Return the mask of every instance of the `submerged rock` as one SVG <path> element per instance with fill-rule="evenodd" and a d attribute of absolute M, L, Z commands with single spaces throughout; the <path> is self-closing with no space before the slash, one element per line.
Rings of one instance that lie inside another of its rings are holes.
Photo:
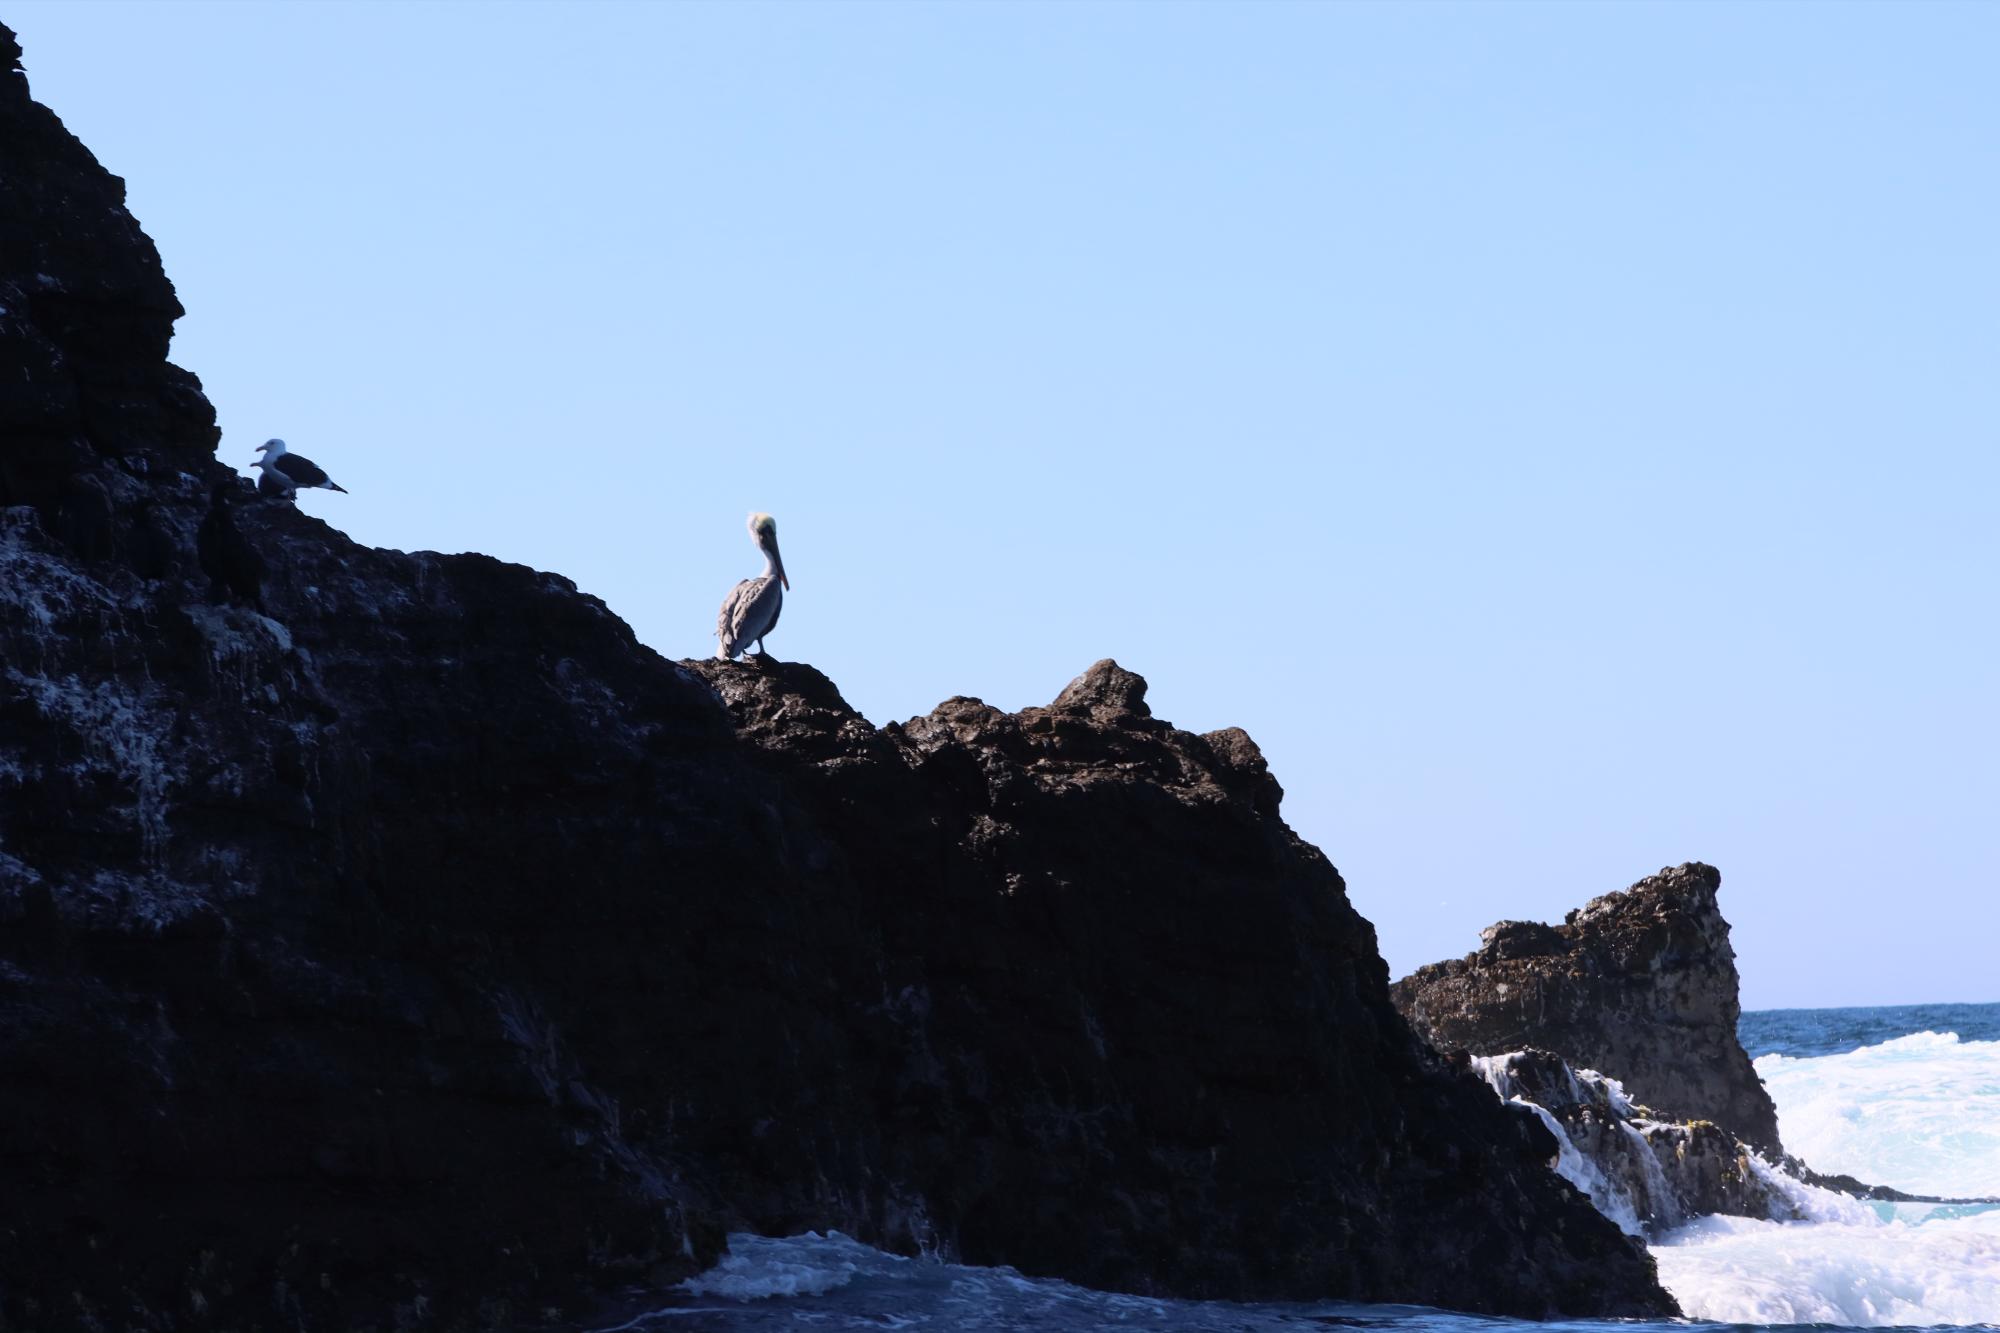
<path fill-rule="evenodd" d="M 565 1317 L 607 1281 L 672 1280 L 713 1263 L 728 1231 L 823 1230 L 1111 1287 L 1188 1295 L 1349 1297 L 1534 1315 L 1671 1313 L 1646 1254 L 1543 1168 L 1549 1135 L 1437 1060 L 1394 1011 L 1374 938 L 1329 862 L 1278 819 L 1279 786 L 1240 730 L 1193 736 L 1151 716 L 1140 676 L 1100 662 L 1045 708 L 1010 713 L 958 698 L 905 725 L 871 726 L 810 666 L 665 661 L 568 580 L 482 557 L 365 550 L 290 505 L 246 503 L 231 511 L 243 542 L 269 559 L 258 605 L 216 603 L 194 550 L 215 483 L 213 411 L 163 354 L 178 302 L 110 177 L 28 95 L 18 72 L 0 88 L 0 331 L 23 369 L 0 399 L 0 1115 L 0 1325 L 25 1328 L 505 1328 Z"/>
<path fill-rule="evenodd" d="M 1422 967 L 1391 989 L 1396 1005 L 1438 1048 L 1495 1054 L 1533 1046 L 1556 1052 L 1573 1067 L 1597 1069 L 1620 1080 L 1632 1095 L 1671 1121 L 1713 1121 L 1775 1161 L 1781 1154 L 1775 1107 L 1737 1038 L 1738 980 L 1728 926 L 1718 907 L 1719 871 L 1691 862 L 1667 870 L 1570 912 L 1561 926 L 1502 921 L 1482 932 L 1482 947 L 1464 958 Z"/>

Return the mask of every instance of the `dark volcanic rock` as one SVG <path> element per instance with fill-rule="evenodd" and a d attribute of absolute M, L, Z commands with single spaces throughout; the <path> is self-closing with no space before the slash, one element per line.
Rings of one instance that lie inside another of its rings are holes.
<path fill-rule="evenodd" d="M 153 244 L 124 207 L 124 182 L 106 172 L 50 111 L 31 100 L 14 34 L 0 26 L 0 267 L 0 418 L 6 432 L 0 454 L 0 507 L 34 502 L 47 510 L 51 524 L 106 551 L 130 538 L 113 523 L 113 501 L 132 496 L 123 480 L 201 466 L 218 441 L 213 412 L 194 377 L 166 361 L 173 323 L 183 312 Z M 84 460 L 116 461 L 116 469 L 79 471 Z"/>
<path fill-rule="evenodd" d="M 1463 1306 L 1466 1261 L 1443 1236 L 1510 1234 L 1529 1264 L 1586 1284 L 1601 1231 L 1580 1247 L 1571 1221 L 1521 1225 L 1518 1166 L 1545 1162 L 1549 1147 L 1529 1124 L 1485 1117 L 1480 1087 L 1418 1060 L 1391 1009 L 1371 927 L 1352 910 L 1332 866 L 1272 816 L 1281 792 L 1240 730 L 1194 737 L 1150 716 L 1139 676 L 1101 661 L 1047 707 L 1012 715 L 963 697 L 905 725 L 874 733 L 810 667 L 690 664 L 717 685 L 744 734 L 767 748 L 802 814 L 838 846 L 802 845 L 844 878 L 850 901 L 892 895 L 869 912 L 893 958 L 924 960 L 890 987 L 918 1052 L 891 1101 L 857 1110 L 898 1162 L 955 1249 L 972 1262 L 1009 1262 L 1102 1285 L 1198 1294 L 1348 1292 L 1375 1299 L 1432 1288 L 1424 1300 Z M 795 1217 L 825 1216 L 823 1201 L 785 1203 Z M 1617 1304 L 1635 1296 L 1620 1276 Z"/>
<path fill-rule="evenodd" d="M 1431 1055 L 1394 1011 L 1373 937 L 1328 862 L 1277 819 L 1279 788 L 1241 731 L 1188 735 L 1149 715 L 1138 676 L 1101 662 L 1046 708 L 1009 714 L 960 698 L 905 726 L 872 727 L 808 666 L 665 662 L 567 580 L 484 558 L 365 550 L 287 504 L 251 500 L 230 509 L 239 537 L 266 560 L 262 608 L 217 603 L 194 551 L 215 483 L 213 415 L 190 380 L 161 359 L 177 303 L 110 179 L 11 76 L 0 93 L 0 300 L 6 388 L 0 403 L 0 947 L 0 1328 L 513 1327 L 578 1307 L 596 1281 L 676 1277 L 714 1261 L 727 1230 L 837 1227 L 874 1242 L 1149 1292 L 1400 1300 L 1526 1314 L 1671 1312 L 1646 1256 L 1544 1169 L 1550 1136 Z"/>
<path fill-rule="evenodd" d="M 1504 921 L 1483 931 L 1482 948 L 1462 959 L 1422 967 L 1392 988 L 1396 1006 L 1441 1050 L 1463 1048 L 1478 1054 L 1496 1054 L 1533 1046 L 1556 1052 L 1575 1067 L 1595 1069 L 1622 1081 L 1630 1095 L 1672 1121 L 1713 1121 L 1776 1160 L 1780 1154 L 1775 1108 L 1737 1038 L 1738 980 L 1726 922 L 1716 904 L 1720 875 L 1713 867 L 1692 863 L 1672 868 L 1569 913 L 1560 927 Z"/>

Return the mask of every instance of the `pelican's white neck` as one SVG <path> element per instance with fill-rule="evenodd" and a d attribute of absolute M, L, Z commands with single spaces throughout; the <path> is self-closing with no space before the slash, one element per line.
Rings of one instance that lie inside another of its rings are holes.
<path fill-rule="evenodd" d="M 766 564 L 765 562 L 764 578 L 777 578 L 780 572 L 780 567 L 777 555 L 774 548 L 763 548 Z"/>

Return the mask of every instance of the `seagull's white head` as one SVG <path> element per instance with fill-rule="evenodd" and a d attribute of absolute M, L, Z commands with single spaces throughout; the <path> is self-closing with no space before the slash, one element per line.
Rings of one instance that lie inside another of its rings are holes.
<path fill-rule="evenodd" d="M 782 558 L 779 554 L 775 519 L 767 513 L 754 512 L 748 516 L 748 527 L 753 539 L 770 560 L 784 588 L 789 591 L 789 581 L 784 571 Z"/>
<path fill-rule="evenodd" d="M 257 452 L 262 453 L 269 452 L 270 457 L 275 457 L 286 452 L 286 446 L 284 440 L 277 438 L 268 439 L 263 445 L 258 446 Z"/>

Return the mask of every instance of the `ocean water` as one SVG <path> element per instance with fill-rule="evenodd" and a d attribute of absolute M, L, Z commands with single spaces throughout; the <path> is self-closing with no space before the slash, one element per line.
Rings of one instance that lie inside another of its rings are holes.
<path fill-rule="evenodd" d="M 1169 1333 L 1266 1333 L 1345 1326 L 1446 1333 L 1609 1333 L 1812 1325 L 1823 1327 L 2000 1327 L 2000 1203 L 1872 1204 L 1807 1186 L 1757 1163 L 1808 1220 L 1781 1222 L 1729 1217 L 1698 1218 L 1652 1240 L 1661 1276 L 1693 1322 L 1567 1321 L 1537 1324 L 1402 1306 L 1171 1301 L 1099 1292 L 1013 1272 L 886 1254 L 837 1233 L 779 1238 L 734 1235 L 730 1254 L 712 1270 L 649 1300 L 645 1312 L 600 1331 L 738 1333 L 767 1330 L 1135 1330 Z M 1779 1107 L 1781 1133 L 1789 1150 L 1817 1168 L 1912 1192 L 1962 1199 L 2000 1195 L 2000 1004 L 1746 1013 L 1739 1033 Z"/>
<path fill-rule="evenodd" d="M 1803 1058 L 1846 1053 L 1923 1032 L 1952 1033 L 1967 1042 L 2000 1042 L 2000 1004 L 1939 1004 L 1892 1007 L 1756 1011 L 1744 1014 L 1739 1023 L 1739 1040 L 1753 1059 L 1772 1054 Z"/>
<path fill-rule="evenodd" d="M 1789 1151 L 1816 1169 L 1916 1193 L 1964 1199 L 2000 1197 L 2000 1004 L 1761 1012 L 1744 1015 L 1738 1034 L 1778 1107 L 1781 1137 Z M 1691 1316 L 1740 1324 L 1814 1323 L 1853 1326 L 2000 1324 L 2000 1204 L 1869 1204 L 1799 1185 L 1793 1192 L 1811 1221 L 1783 1223 L 1720 1217 L 1702 1218 L 1661 1238 L 1653 1248 L 1664 1282 Z"/>
<path fill-rule="evenodd" d="M 1911 1192 L 1955 1196 L 2000 1196 L 2000 1005 L 1942 1005 L 1878 1010 L 1778 1011 L 1744 1016 L 1739 1035 L 1781 1111 L 1781 1134 L 1787 1149 L 1820 1171 L 1837 1172 Z"/>

